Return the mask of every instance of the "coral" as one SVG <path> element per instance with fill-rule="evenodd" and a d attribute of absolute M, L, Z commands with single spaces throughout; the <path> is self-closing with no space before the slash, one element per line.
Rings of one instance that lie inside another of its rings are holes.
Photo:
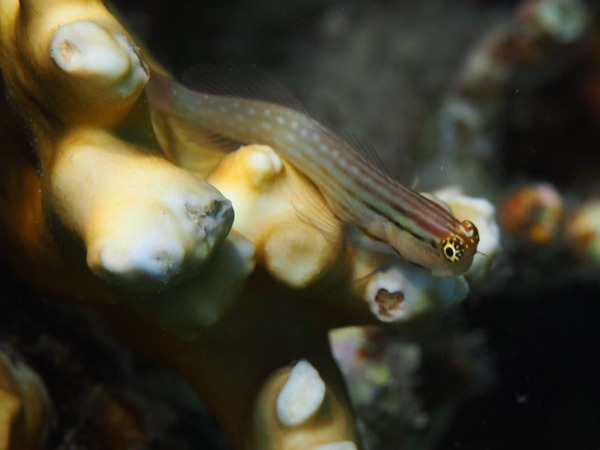
<path fill-rule="evenodd" d="M 302 220 L 297 212 L 298 193 L 317 195 L 314 186 L 296 172 L 270 148 L 266 146 L 247 146 L 226 157 L 207 179 L 212 184 L 220 189 L 236 206 L 236 219 L 234 229 L 254 243 L 262 263 L 274 278 L 290 286 L 301 288 L 312 284 L 334 267 L 342 259 L 341 228 L 337 230 L 337 236 L 329 240 L 316 228 Z M 330 221 L 334 221 L 332 213 L 321 205 L 322 214 L 327 214 Z"/>
<path fill-rule="evenodd" d="M 572 252 L 577 258 L 589 261 L 597 266 L 600 265 L 600 201 L 596 198 L 583 202 L 570 216 L 567 220 L 566 229 L 566 239 Z"/>
<path fill-rule="evenodd" d="M 365 448 L 372 449 L 394 448 L 400 442 L 411 448 L 434 448 L 435 434 L 423 432 L 433 426 L 440 427 L 447 426 L 444 419 L 455 408 L 464 390 L 483 391 L 492 379 L 489 360 L 482 356 L 484 337 L 480 331 L 466 333 L 458 327 L 454 319 L 441 315 L 412 325 L 407 329 L 401 330 L 377 327 L 352 327 L 335 330 L 330 337 L 335 358 L 348 381 L 351 398 L 357 414 Z M 452 389 L 446 390 L 438 385 L 443 381 L 452 385 Z M 427 394 L 421 391 L 427 385 Z M 430 379 L 433 385 L 426 383 Z"/>
<path fill-rule="evenodd" d="M 43 6 L 33 2 L 5 2 L 3 6 L 0 62 L 7 85 L 23 114 L 37 118 L 29 123 L 35 136 L 41 169 L 44 173 L 42 205 L 51 224 L 62 229 L 66 239 L 84 242 L 88 267 L 100 277 L 132 288 L 160 286 L 175 279 L 183 279 L 200 270 L 217 246 L 226 236 L 234 218 L 230 203 L 211 186 L 161 157 L 141 94 L 148 77 L 147 68 L 129 35 L 100 2 L 46 2 Z M 42 108 L 31 98 L 47 98 L 48 105 Z M 28 61 L 22 69 L 14 61 Z"/>
<path fill-rule="evenodd" d="M 431 160 L 431 170 L 436 171 L 441 164 L 444 168 L 444 182 L 457 184 L 463 180 L 467 171 L 469 183 L 482 189 L 493 190 L 492 180 L 484 174 L 503 158 L 496 153 L 499 137 L 499 124 L 504 102 L 513 83 L 524 72 L 546 74 L 561 64 L 561 60 L 555 58 L 558 49 L 564 49 L 575 44 L 586 32 L 589 20 L 585 3 L 577 0 L 528 0 L 519 4 L 515 15 L 490 29 L 471 51 L 447 94 L 436 126 L 438 134 L 437 146 L 438 158 Z M 463 170 L 454 170 L 457 166 Z"/>
<path fill-rule="evenodd" d="M 540 245 L 548 245 L 557 239 L 560 229 L 564 214 L 564 202 L 559 192 L 551 185 L 546 182 L 524 186 L 511 193 L 502 203 L 499 213 L 499 220 L 504 229 L 513 236 Z"/>
<path fill-rule="evenodd" d="M 23 136 L 8 114 L 0 172 L 0 199 L 1 247 L 13 269 L 36 288 L 58 301 L 86 306 L 109 333 L 180 374 L 204 400 L 236 447 L 251 449 L 354 449 L 360 445 L 343 379 L 329 351 L 328 334 L 331 329 L 350 324 L 403 323 L 425 313 L 457 303 L 469 290 L 463 277 L 440 280 L 425 271 L 345 243 L 341 227 L 327 236 L 302 218 L 297 201 L 299 193 L 313 198 L 321 215 L 332 216 L 313 185 L 271 149 L 256 142 L 226 156 L 186 144 L 163 115 L 149 109 L 144 92 L 148 71 L 144 56 L 125 29 L 98 0 L 54 0 L 41 3 L 31 0 L 0 0 L 0 60 L 6 89 L 28 127 L 29 136 Z M 466 200 L 463 219 L 490 222 L 494 209 L 483 200 Z M 28 138 L 35 142 L 35 161 L 26 155 Z M 490 234 L 492 253 L 497 247 L 497 235 Z M 456 196 L 446 199 L 452 208 Z"/>
<path fill-rule="evenodd" d="M 45 385 L 37 373 L 30 367 L 20 360 L 10 351 L 4 348 L 0 352 L 0 448 L 8 450 L 40 450 L 45 448 L 51 421 L 51 409 L 50 400 Z"/>
<path fill-rule="evenodd" d="M 331 336 L 332 346 L 337 361 L 349 381 L 354 405 L 370 433 L 366 437 L 367 441 L 377 441 L 382 438 L 381 431 L 389 428 L 398 432 L 402 429 L 422 428 L 427 423 L 427 414 L 425 406 L 415 393 L 418 383 L 418 374 L 423 358 L 423 349 L 415 342 L 389 340 L 387 349 L 382 343 L 386 341 L 385 332 L 371 328 L 350 327 L 334 331 Z"/>

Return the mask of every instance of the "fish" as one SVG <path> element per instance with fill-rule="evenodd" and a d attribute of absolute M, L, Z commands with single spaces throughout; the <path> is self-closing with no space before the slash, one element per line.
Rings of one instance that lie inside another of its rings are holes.
<path fill-rule="evenodd" d="M 393 177 L 368 154 L 372 152 L 358 140 L 333 131 L 311 117 L 284 88 L 267 89 L 272 95 L 265 95 L 259 83 L 251 83 L 237 90 L 222 87 L 219 80 L 204 85 L 200 82 L 183 84 L 168 76 L 153 70 L 146 90 L 150 105 L 160 111 L 208 132 L 217 141 L 231 141 L 246 144 L 252 143 L 269 145 L 284 159 L 314 184 L 337 219 L 359 230 L 367 241 L 373 241 L 406 260 L 430 270 L 434 277 L 453 277 L 463 275 L 471 266 L 479 241 L 479 233 L 472 221 L 456 219 L 447 208 L 409 188 Z"/>

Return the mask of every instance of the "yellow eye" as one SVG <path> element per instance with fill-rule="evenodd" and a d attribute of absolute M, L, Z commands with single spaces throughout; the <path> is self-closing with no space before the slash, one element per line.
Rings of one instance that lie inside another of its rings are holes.
<path fill-rule="evenodd" d="M 464 253 L 464 248 L 463 243 L 461 238 L 455 237 L 447 237 L 441 241 L 440 245 L 443 256 L 449 261 L 454 263 L 459 261 L 462 257 Z"/>

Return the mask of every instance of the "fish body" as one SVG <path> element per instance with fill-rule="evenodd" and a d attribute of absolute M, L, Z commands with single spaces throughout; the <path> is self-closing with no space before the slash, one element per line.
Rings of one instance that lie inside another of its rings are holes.
<path fill-rule="evenodd" d="M 302 111 L 283 105 L 266 101 L 225 95 L 216 95 L 190 89 L 162 75 L 153 73 L 147 90 L 151 104 L 164 112 L 216 134 L 244 143 L 259 143 L 269 145 L 283 158 L 314 183 L 336 217 L 341 221 L 355 226 L 369 238 L 386 244 L 405 259 L 429 269 L 436 276 L 459 276 L 470 267 L 479 239 L 477 228 L 469 221 L 459 221 L 447 209 L 403 185 L 373 163 L 357 148 L 359 144 L 331 131 Z"/>

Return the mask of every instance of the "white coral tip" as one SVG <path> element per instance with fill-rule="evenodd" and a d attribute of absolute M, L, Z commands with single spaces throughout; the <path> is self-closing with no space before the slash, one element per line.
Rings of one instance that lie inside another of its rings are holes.
<path fill-rule="evenodd" d="M 124 35 L 111 33 L 93 21 L 82 20 L 61 26 L 56 32 L 50 46 L 50 55 L 60 69 L 73 76 L 88 77 L 106 80 L 111 83 L 116 83 L 116 88 L 121 96 L 126 97 L 132 94 L 148 80 L 148 73 L 144 64 L 138 55 L 134 44 Z"/>
<path fill-rule="evenodd" d="M 98 243 L 88 254 L 88 262 L 92 268 L 102 273 L 103 276 L 114 281 L 119 279 L 131 283 L 136 283 L 153 280 L 165 283 L 181 270 L 181 265 L 184 258 L 184 250 L 180 243 L 172 239 L 168 239 L 159 232 L 138 235 L 134 240 L 123 242 L 116 240 Z"/>
<path fill-rule="evenodd" d="M 286 383 L 277 397 L 276 406 L 277 415 L 281 423 L 287 426 L 296 426 L 302 424 L 318 411 L 324 400 L 326 391 L 325 385 L 318 372 L 308 361 L 301 360 L 294 366 Z"/>

